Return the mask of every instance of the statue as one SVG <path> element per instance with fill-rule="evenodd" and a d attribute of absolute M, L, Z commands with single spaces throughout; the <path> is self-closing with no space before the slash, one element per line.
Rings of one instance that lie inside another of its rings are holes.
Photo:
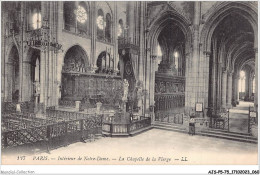
<path fill-rule="evenodd" d="M 136 84 L 138 84 L 137 91 L 137 98 L 138 102 L 137 106 L 138 104 L 138 109 L 139 111 L 138 112 L 140 117 L 143 113 L 143 95 L 144 97 L 143 90 L 143 83 L 141 81 L 137 81 L 139 82 Z"/>
<path fill-rule="evenodd" d="M 123 82 L 124 87 L 123 96 L 122 100 L 125 101 L 127 101 L 128 91 L 129 84 L 127 80 L 125 78 Z"/>
<path fill-rule="evenodd" d="M 40 94 L 40 82 L 36 81 L 33 83 L 34 87 L 34 95 L 37 96 Z"/>

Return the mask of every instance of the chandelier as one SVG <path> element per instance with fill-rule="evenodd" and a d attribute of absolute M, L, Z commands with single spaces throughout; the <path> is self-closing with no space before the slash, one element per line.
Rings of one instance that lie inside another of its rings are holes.
<path fill-rule="evenodd" d="M 32 30 L 26 42 L 27 45 L 32 48 L 38 49 L 42 51 L 53 51 L 56 53 L 59 51 L 63 51 L 62 49 L 62 45 L 58 43 L 54 37 L 51 38 L 49 24 L 47 19 L 45 17 L 43 20 L 42 27 L 38 29 L 34 30 Z"/>

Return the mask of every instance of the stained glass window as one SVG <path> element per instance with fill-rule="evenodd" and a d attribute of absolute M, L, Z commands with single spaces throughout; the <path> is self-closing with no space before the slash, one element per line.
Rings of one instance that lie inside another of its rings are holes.
<path fill-rule="evenodd" d="M 100 9 L 98 11 L 98 15 L 96 20 L 97 26 L 97 35 L 98 39 L 102 39 L 100 40 L 104 39 L 104 33 L 105 35 L 104 30 L 105 26 L 104 15 L 103 11 Z"/>
<path fill-rule="evenodd" d="M 41 27 L 42 23 L 41 18 L 41 13 L 34 13 L 32 17 L 32 25 L 33 29 L 37 29 Z"/>
<path fill-rule="evenodd" d="M 111 42 L 111 16 L 108 12 L 106 15 L 106 22 L 105 31 L 105 35 L 106 41 Z"/>
<path fill-rule="evenodd" d="M 118 37 L 122 37 L 123 33 L 123 21 L 121 18 L 119 21 L 117 35 L 118 33 Z"/>
<path fill-rule="evenodd" d="M 240 71 L 240 72 L 239 87 L 238 85 L 239 89 L 239 92 L 245 92 L 245 83 L 246 79 L 245 72 L 244 71 Z"/>
<path fill-rule="evenodd" d="M 77 10 L 76 11 L 76 15 L 77 21 L 81 23 L 85 23 L 87 19 L 87 13 L 85 9 L 81 6 L 78 6 Z"/>
<path fill-rule="evenodd" d="M 104 28 L 104 20 L 103 16 L 98 16 L 97 19 L 97 25 L 99 29 L 103 30 Z"/>
<path fill-rule="evenodd" d="M 29 9 L 29 14 L 27 20 L 28 18 L 28 29 L 30 30 L 34 30 L 38 29 L 42 27 L 42 23 L 41 8 L 41 3 L 39 2 L 30 2 L 29 8 L 28 11 Z"/>

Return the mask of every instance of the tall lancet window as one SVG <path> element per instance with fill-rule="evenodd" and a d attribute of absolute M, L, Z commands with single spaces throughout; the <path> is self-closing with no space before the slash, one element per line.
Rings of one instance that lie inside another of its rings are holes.
<path fill-rule="evenodd" d="M 97 35 L 98 39 L 103 39 L 104 37 L 104 31 L 105 27 L 104 14 L 102 10 L 100 8 L 98 11 L 97 21 L 96 19 L 97 27 Z"/>
<path fill-rule="evenodd" d="M 158 43 L 157 48 L 157 56 L 161 57 L 162 55 L 162 53 L 160 45 Z"/>
<path fill-rule="evenodd" d="M 88 31 L 90 21 L 88 18 L 89 10 L 89 6 L 87 2 L 80 2 L 78 3 L 74 1 L 68 1 L 64 2 L 64 12 L 63 10 L 64 16 L 64 29 L 69 31 L 72 32 L 84 35 L 88 35 L 89 34 Z"/>
<path fill-rule="evenodd" d="M 40 67 L 39 58 L 36 59 L 35 72 L 35 82 L 39 82 L 40 80 Z"/>
<path fill-rule="evenodd" d="M 111 16 L 108 12 L 106 15 L 106 20 L 105 33 L 105 37 L 107 42 L 111 42 L 111 26 L 112 28 L 111 21 Z"/>
<path fill-rule="evenodd" d="M 29 4 L 28 21 L 28 29 L 30 30 L 34 30 L 38 29 L 42 27 L 42 23 L 41 6 L 41 2 L 30 2 Z"/>
<path fill-rule="evenodd" d="M 244 71 L 240 71 L 240 72 L 239 87 L 238 85 L 239 89 L 239 92 L 245 92 L 245 85 L 246 79 L 245 72 Z"/>
<path fill-rule="evenodd" d="M 179 53 L 180 52 L 176 51 L 174 53 L 174 61 L 175 67 L 178 71 L 179 65 Z"/>
<path fill-rule="evenodd" d="M 88 16 L 87 7 L 85 2 L 80 2 L 75 11 L 76 15 L 77 26 L 76 24 L 79 33 L 83 34 L 87 34 L 88 22 Z"/>
<path fill-rule="evenodd" d="M 123 36 L 124 30 L 123 25 L 123 21 L 124 20 L 120 19 L 118 25 L 118 30 L 117 35 L 118 33 L 118 38 L 121 38 L 125 36 Z"/>

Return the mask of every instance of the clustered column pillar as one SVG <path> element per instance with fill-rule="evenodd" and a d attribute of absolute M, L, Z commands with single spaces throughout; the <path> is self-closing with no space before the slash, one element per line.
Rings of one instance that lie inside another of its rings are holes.
<path fill-rule="evenodd" d="M 258 51 L 256 47 L 255 50 L 255 86 L 254 101 L 254 105 L 256 111 L 258 108 Z"/>
<path fill-rule="evenodd" d="M 227 80 L 228 84 L 227 89 L 227 108 L 231 108 L 232 106 L 232 80 L 233 72 L 229 72 L 228 75 L 228 79 Z"/>
<path fill-rule="evenodd" d="M 234 104 L 237 104 L 238 100 L 238 85 L 239 77 L 236 73 L 234 76 L 233 91 L 233 98 Z"/>
<path fill-rule="evenodd" d="M 223 70 L 222 75 L 222 98 L 220 99 L 222 99 L 221 103 L 222 101 L 221 105 L 222 103 L 222 108 L 226 109 L 226 95 L 227 87 L 226 89 L 227 85 L 226 87 L 227 81 L 227 71 L 225 70 Z"/>
<path fill-rule="evenodd" d="M 248 97 L 250 102 L 252 100 L 251 95 L 252 97 L 253 85 L 253 79 L 254 77 L 252 73 L 250 73 L 248 83 L 249 81 L 248 87 L 249 85 L 248 93 Z"/>

